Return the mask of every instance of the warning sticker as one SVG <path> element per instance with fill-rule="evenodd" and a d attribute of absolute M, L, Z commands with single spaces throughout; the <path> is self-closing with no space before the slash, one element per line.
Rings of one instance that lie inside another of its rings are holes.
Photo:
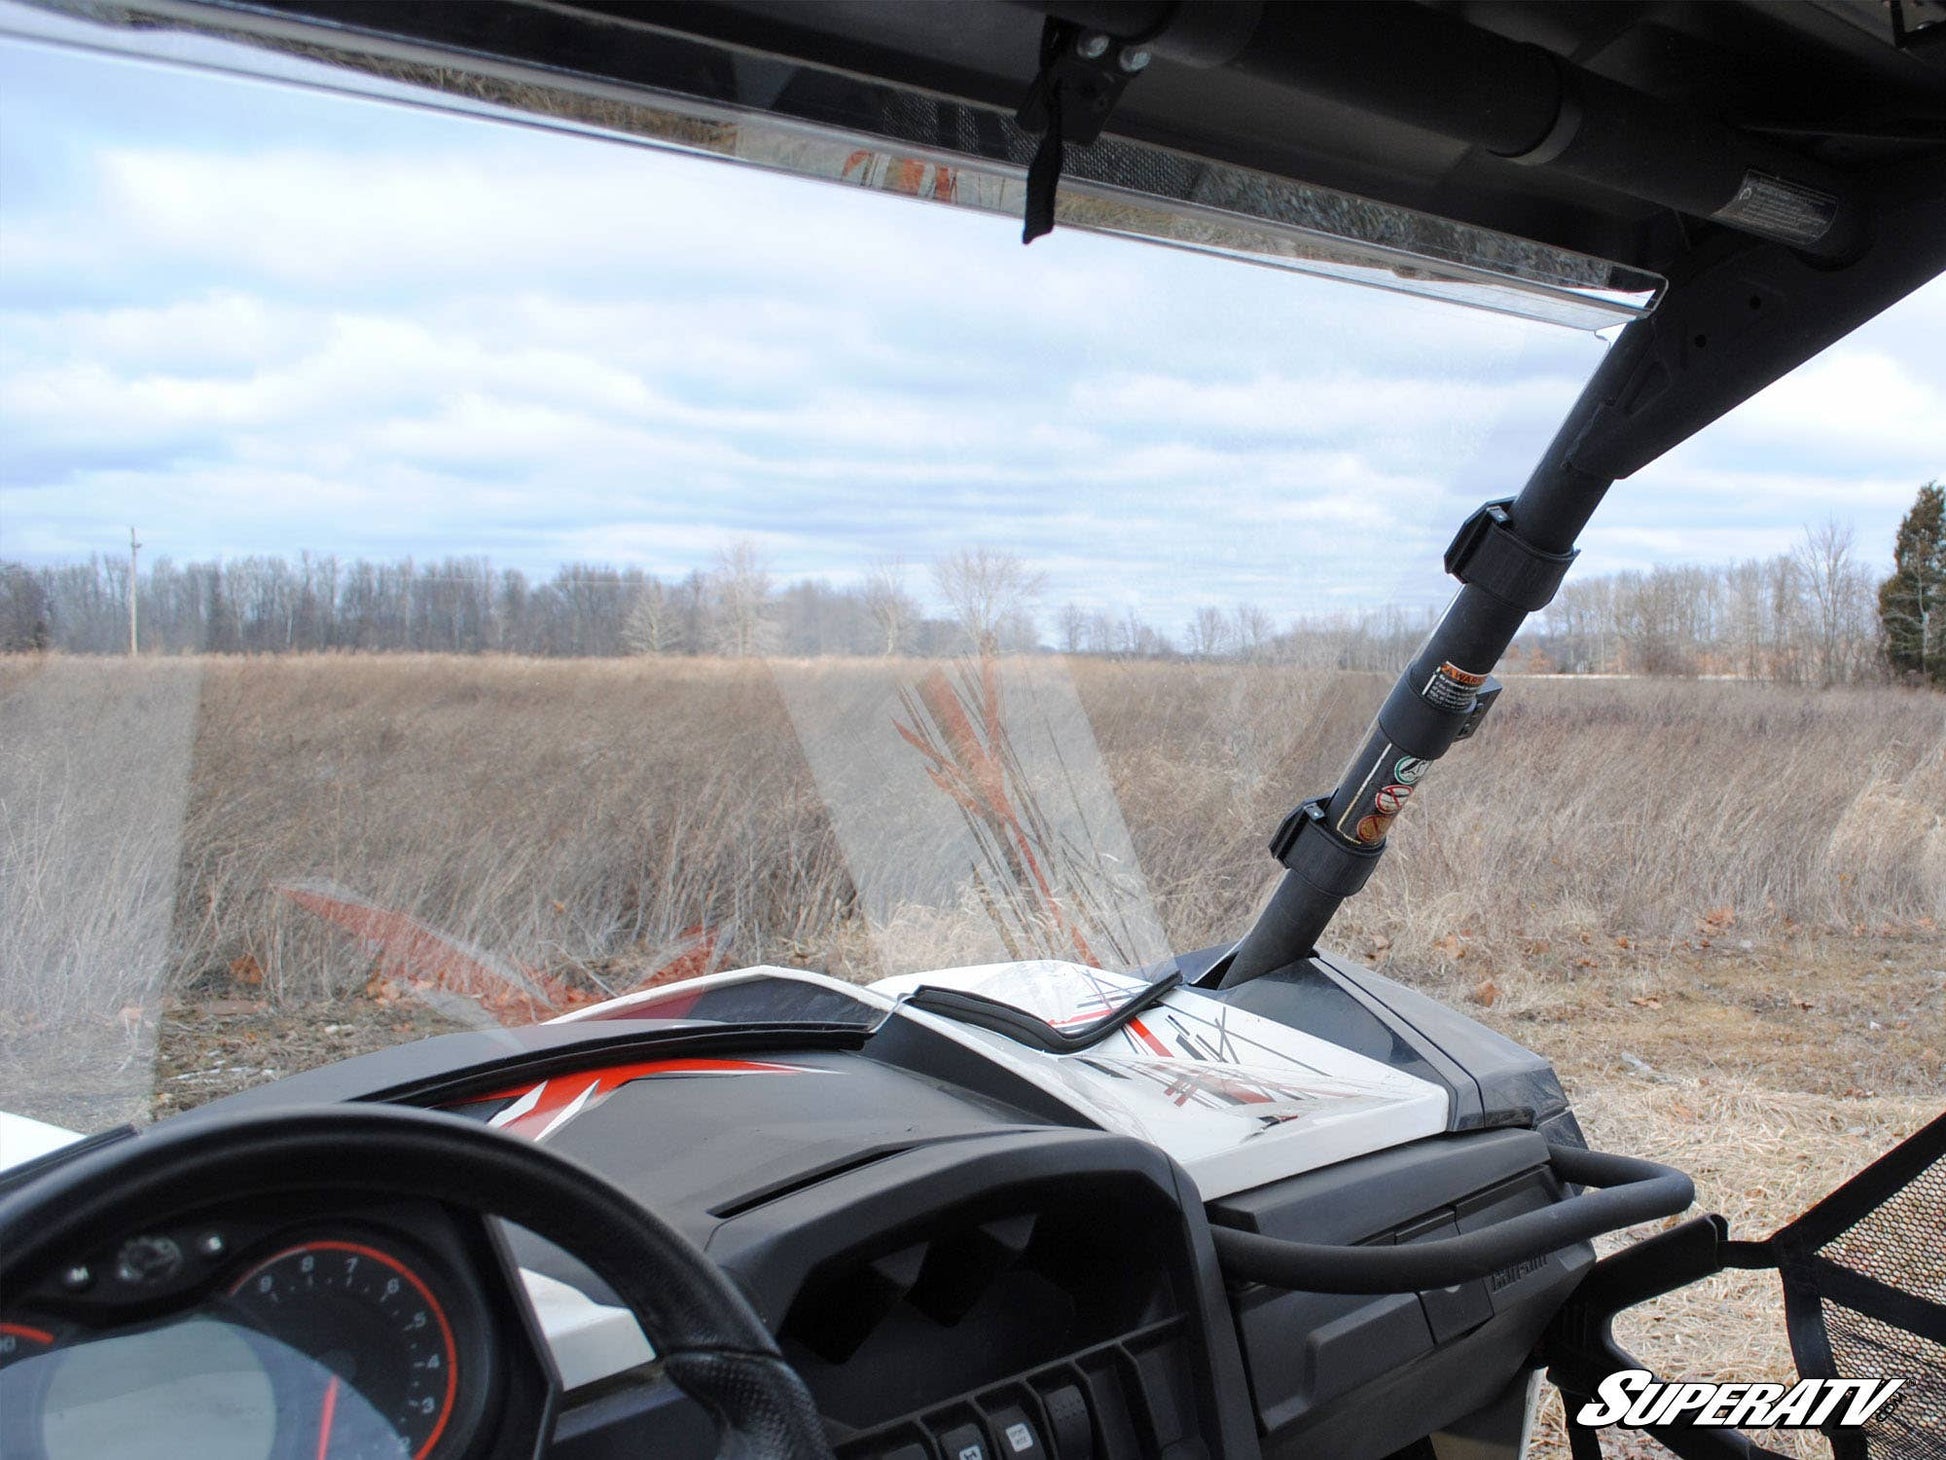
<path fill-rule="evenodd" d="M 1379 814 L 1391 817 L 1397 816 L 1412 793 L 1412 787 L 1402 784 L 1392 784 L 1379 789 L 1374 795 L 1374 807 Z"/>
<path fill-rule="evenodd" d="M 1421 697 L 1436 708 L 1455 714 L 1464 714 L 1472 709 L 1479 689 L 1489 677 L 1485 674 L 1466 671 L 1449 662 L 1444 662 L 1421 690 Z"/>
<path fill-rule="evenodd" d="M 1393 773 L 1395 781 L 1407 787 L 1416 785 L 1433 763 L 1427 759 L 1407 756 L 1399 759 L 1394 766 Z"/>

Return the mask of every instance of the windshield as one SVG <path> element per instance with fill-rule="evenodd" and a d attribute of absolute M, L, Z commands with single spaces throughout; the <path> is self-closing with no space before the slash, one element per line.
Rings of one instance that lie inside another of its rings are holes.
<path fill-rule="evenodd" d="M 1472 507 L 1515 488 L 1607 347 L 1601 334 L 1066 228 L 1023 251 L 1015 221 L 661 151 L 15 40 L 0 44 L 5 333 L 0 418 L 0 765 L 7 942 L 0 966 L 0 1106 L 78 1130 L 164 1115 L 302 1068 L 442 1031 L 527 1024 L 697 976 L 745 969 L 808 970 L 853 984 L 932 969 L 1043 957 L 1132 972 L 1240 935 L 1275 878 L 1262 842 L 1296 798 L 1324 788 L 1448 593 L 1439 554 Z M 1332 933 L 1343 949 L 1389 967 L 1400 952 L 1471 989 L 1473 939 L 1573 950 L 1627 934 L 1589 906 L 1608 874 L 1543 847 L 1515 893 L 1478 886 L 1488 803 L 1545 819 L 1569 788 L 1520 789 L 1568 736 L 1616 756 L 1615 798 L 1641 793 L 1643 717 L 1686 713 L 1627 699 L 1557 701 L 1536 690 L 1527 741 L 1508 723 L 1491 787 L 1458 784 Z M 1733 875 L 1677 853 L 1627 887 L 1643 924 L 1763 906 Z M 1917 918 L 1933 893 L 1899 870 L 1912 841 L 1862 839 L 1848 897 Z M 868 1023 L 882 1004 L 802 996 L 722 1016 Z M 1612 836 L 1650 838 L 1639 807 L 1609 816 Z M 711 1017 L 649 1001 L 636 1015 Z"/>

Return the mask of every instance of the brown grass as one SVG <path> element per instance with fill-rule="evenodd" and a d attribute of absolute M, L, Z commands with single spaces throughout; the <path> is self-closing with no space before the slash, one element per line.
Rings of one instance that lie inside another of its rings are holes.
<path fill-rule="evenodd" d="M 763 665 L 707 662 L 463 660 L 323 658 L 212 662 L 206 676 L 177 906 L 181 978 L 209 980 L 236 966 L 261 971 L 273 995 L 315 997 L 362 984 L 369 955 L 273 890 L 295 879 L 324 879 L 526 966 L 599 975 L 617 963 L 648 964 L 697 922 L 721 923 L 734 935 L 733 956 L 746 963 L 825 940 L 845 923 L 850 892 L 824 813 Z"/>
<path fill-rule="evenodd" d="M 646 959 L 697 922 L 728 927 L 739 962 L 776 957 L 867 975 L 875 971 L 842 857 L 780 701 L 777 681 L 832 671 L 786 663 L 315 658 L 214 661 L 207 665 L 177 903 L 180 975 L 208 974 L 247 956 L 289 993 L 342 987 L 359 973 L 350 949 L 269 892 L 280 880 L 322 876 L 528 965 L 592 970 Z M 1586 972 L 1584 936 L 1679 944 L 1715 913 L 1740 937 L 1813 928 L 1845 931 L 1946 919 L 1946 709 L 1938 698 L 1887 690 L 1810 693 L 1736 684 L 1517 681 L 1484 731 L 1442 763 L 1397 831 L 1377 878 L 1333 928 L 1338 944 L 1363 953 L 1381 936 L 1398 967 L 1451 971 L 1454 936 L 1481 962 L 1566 980 Z M 1384 687 L 1375 677 L 1080 660 L 1070 666 L 1171 946 L 1200 947 L 1246 927 L 1276 871 L 1262 849 L 1267 830 L 1300 794 L 1327 788 Z"/>

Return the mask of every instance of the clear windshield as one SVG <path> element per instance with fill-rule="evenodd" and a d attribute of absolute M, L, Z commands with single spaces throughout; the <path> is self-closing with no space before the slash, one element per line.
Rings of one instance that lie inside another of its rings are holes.
<path fill-rule="evenodd" d="M 1439 549 L 1473 504 L 1516 486 L 1604 350 L 1596 334 L 1066 229 L 1024 251 L 1009 220 L 524 127 L 17 41 L 1 42 L 0 343 L 0 855 L 0 1107 L 81 1129 L 156 1116 L 298 1069 L 430 1033 L 543 1020 L 698 975 L 765 965 L 862 982 L 914 970 L 1040 957 L 1131 970 L 1240 934 L 1274 875 L 1261 839 L 1295 797 L 1322 787 L 1447 591 Z"/>
<path fill-rule="evenodd" d="M 1273 694 L 1276 729 L 1231 747 L 1232 773 L 1286 798 L 1318 724 L 1361 716 L 1378 686 L 1334 671 L 1384 668 L 1439 604 L 1441 528 L 1535 454 L 1603 349 L 1590 334 L 1075 232 L 1022 251 L 1011 222 L 676 156 L 210 74 L 16 43 L 1 48 L 6 240 L 4 741 L 6 1107 L 81 1127 L 166 1112 L 298 1067 L 438 1030 L 547 1017 L 685 976 L 767 963 L 854 979 L 1038 955 L 1132 969 L 1239 932 L 1270 864 L 1222 886 L 1192 864 L 1258 838 L 1267 817 L 1215 808 L 1166 747 L 1219 704 Z"/>

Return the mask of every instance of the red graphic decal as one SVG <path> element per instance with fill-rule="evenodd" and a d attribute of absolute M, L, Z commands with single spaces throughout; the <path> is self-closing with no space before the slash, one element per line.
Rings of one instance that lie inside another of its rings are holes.
<path fill-rule="evenodd" d="M 1173 1052 L 1157 1038 L 1138 1018 L 1130 1020 L 1126 1028 L 1132 1035 L 1148 1047 L 1153 1053 L 1164 1058 L 1173 1058 Z"/>
<path fill-rule="evenodd" d="M 818 1069 L 759 1061 L 687 1058 L 632 1063 L 555 1077 L 534 1084 L 510 1087 L 457 1102 L 447 1108 L 454 1109 L 501 1100 L 514 1102 L 493 1116 L 488 1123 L 515 1135 L 538 1141 L 557 1126 L 591 1108 L 619 1088 L 636 1080 L 667 1076 L 792 1075 L 827 1073 Z"/>

